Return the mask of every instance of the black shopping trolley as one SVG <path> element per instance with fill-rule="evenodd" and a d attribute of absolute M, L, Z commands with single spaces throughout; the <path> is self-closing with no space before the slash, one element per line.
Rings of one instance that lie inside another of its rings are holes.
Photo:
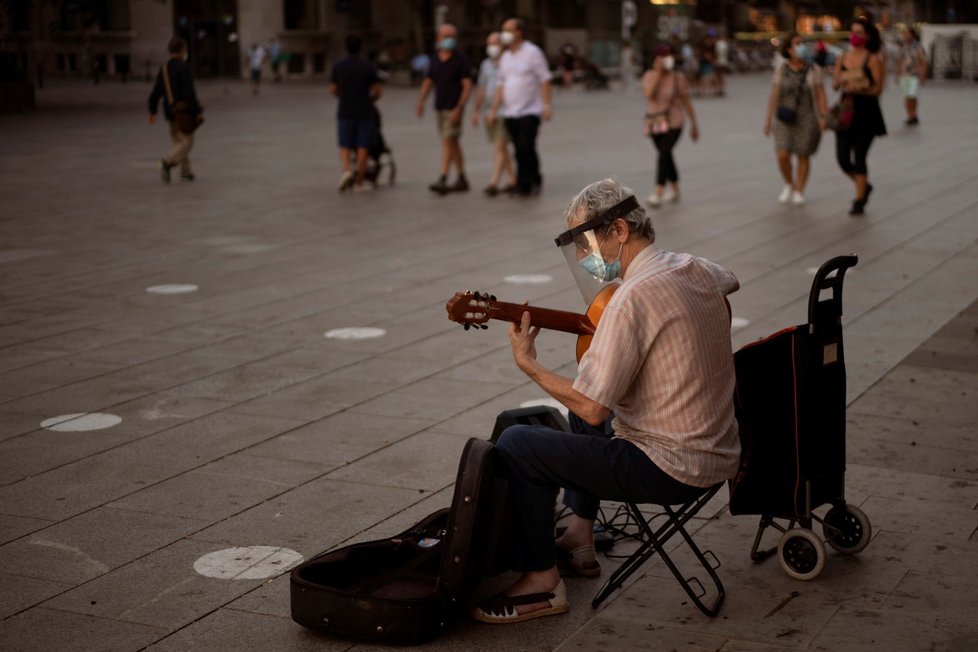
<path fill-rule="evenodd" d="M 826 562 L 826 543 L 841 554 L 856 554 L 866 547 L 871 537 L 871 523 L 861 510 L 845 502 L 844 482 L 846 439 L 846 383 L 842 331 L 842 292 L 845 270 L 857 264 L 857 256 L 840 256 L 827 261 L 816 273 L 809 297 L 808 324 L 790 327 L 740 349 L 735 355 L 737 386 L 735 401 L 743 448 L 741 468 L 729 485 L 731 515 L 752 514 L 761 516 L 751 553 L 753 561 L 762 561 L 777 552 L 783 570 L 794 579 L 809 580 L 819 576 Z M 770 526 L 783 533 L 776 548 L 759 550 L 763 532 Z M 827 504 L 832 506 L 821 518 L 812 511 Z M 821 525 L 822 537 L 812 531 L 815 522 Z M 788 520 L 786 527 L 777 520 Z"/>

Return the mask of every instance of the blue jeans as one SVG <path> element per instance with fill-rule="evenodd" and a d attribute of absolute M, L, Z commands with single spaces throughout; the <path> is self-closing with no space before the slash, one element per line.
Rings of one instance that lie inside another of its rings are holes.
<path fill-rule="evenodd" d="M 564 504 L 580 517 L 590 520 L 596 519 L 601 499 L 641 503 L 680 504 L 690 501 L 707 490 L 679 482 L 657 467 L 641 449 L 625 439 L 614 438 L 609 418 L 600 428 L 591 426 L 572 413 L 570 419 L 572 434 L 541 426 L 512 426 L 502 433 L 496 445 L 504 474 L 509 483 L 513 511 L 514 571 L 546 571 L 555 565 L 553 531 L 556 494 L 562 486 L 565 490 Z"/>

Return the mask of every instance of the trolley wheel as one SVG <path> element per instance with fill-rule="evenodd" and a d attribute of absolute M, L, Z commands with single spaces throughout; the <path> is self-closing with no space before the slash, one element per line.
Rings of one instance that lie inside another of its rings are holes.
<path fill-rule="evenodd" d="M 777 548 L 780 564 L 783 570 L 792 578 L 805 581 L 813 579 L 821 573 L 826 563 L 826 551 L 822 540 L 811 530 L 804 528 L 795 528 L 785 532 L 780 539 Z"/>
<path fill-rule="evenodd" d="M 842 508 L 833 507 L 827 512 L 822 525 L 823 534 L 828 545 L 841 554 L 853 555 L 863 550 L 868 544 L 871 538 L 872 531 L 869 519 L 864 512 L 855 506 L 844 504 Z"/>

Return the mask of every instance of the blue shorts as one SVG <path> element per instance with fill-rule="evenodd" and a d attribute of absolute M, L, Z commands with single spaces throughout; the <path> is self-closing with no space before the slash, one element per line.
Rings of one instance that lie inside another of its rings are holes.
<path fill-rule="evenodd" d="M 338 137 L 340 147 L 349 149 L 368 148 L 372 145 L 377 136 L 377 129 L 376 124 L 373 118 L 357 118 L 353 119 L 338 119 L 337 123 Z"/>

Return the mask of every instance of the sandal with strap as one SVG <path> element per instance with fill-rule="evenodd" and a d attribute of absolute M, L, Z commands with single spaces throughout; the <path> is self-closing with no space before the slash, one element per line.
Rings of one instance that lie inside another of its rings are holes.
<path fill-rule="evenodd" d="M 559 569 L 567 570 L 578 576 L 587 577 L 596 577 L 600 575 L 601 569 L 596 557 L 595 549 L 593 545 L 582 546 L 570 551 L 555 545 L 556 564 Z"/>
<path fill-rule="evenodd" d="M 474 619 L 485 623 L 498 624 L 521 622 L 537 618 L 566 613 L 569 609 L 564 582 L 560 581 L 553 591 L 548 593 L 538 593 L 515 596 L 508 596 L 500 594 L 488 600 L 473 610 L 471 614 Z M 518 613 L 516 606 L 539 603 L 548 602 L 550 606 L 522 614 Z"/>

